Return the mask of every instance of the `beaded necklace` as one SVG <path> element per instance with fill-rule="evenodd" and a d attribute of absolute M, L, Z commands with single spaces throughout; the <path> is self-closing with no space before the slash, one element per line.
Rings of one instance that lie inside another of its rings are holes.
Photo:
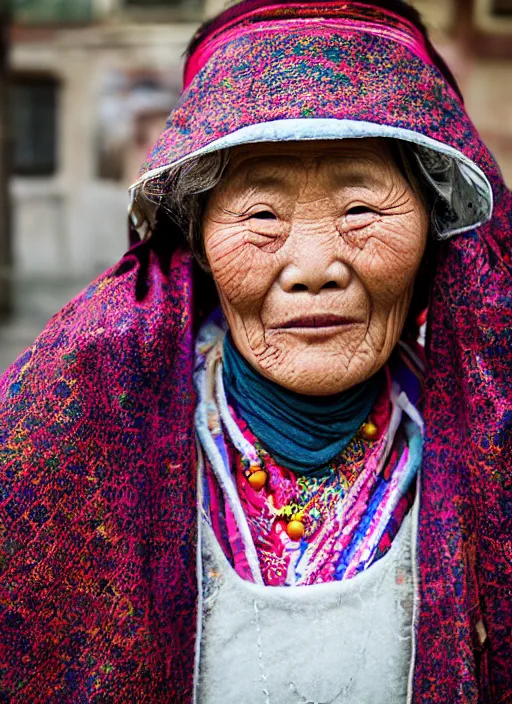
<path fill-rule="evenodd" d="M 381 433 L 371 418 L 363 425 L 344 451 L 332 461 L 323 478 L 316 480 L 304 477 L 298 477 L 296 497 L 273 511 L 276 519 L 285 522 L 287 535 L 293 540 L 308 539 L 315 534 L 325 520 L 334 503 L 339 499 L 340 492 L 346 494 L 354 484 L 362 468 L 367 453 Z M 271 457 L 256 440 L 254 445 L 257 461 L 254 460 L 254 455 L 240 454 L 240 460 L 244 477 L 255 491 L 261 491 L 269 481 L 269 467 L 272 463 Z M 312 487 L 316 482 L 318 486 L 311 497 Z"/>
<path fill-rule="evenodd" d="M 366 422 L 342 455 L 319 476 L 300 477 L 268 457 L 247 425 L 228 405 L 222 381 L 222 352 L 223 330 L 213 323 L 210 328 L 204 327 L 198 340 L 197 381 L 201 399 L 196 422 L 201 442 L 207 453 L 205 510 L 216 526 L 215 531 L 226 555 L 242 578 L 271 585 L 304 585 L 349 578 L 371 564 L 388 550 L 414 495 L 412 483 L 421 459 L 421 418 L 402 389 L 401 378 L 408 374 L 398 355 L 393 366 L 386 368 L 387 387 L 378 399 L 367 422 L 375 424 L 379 437 L 368 441 L 364 436 Z M 304 532 L 299 540 L 291 539 L 287 530 L 292 517 L 302 510 Z M 264 482 L 254 488 L 248 478 L 257 472 Z M 407 376 L 406 382 L 416 395 L 413 385 Z"/>

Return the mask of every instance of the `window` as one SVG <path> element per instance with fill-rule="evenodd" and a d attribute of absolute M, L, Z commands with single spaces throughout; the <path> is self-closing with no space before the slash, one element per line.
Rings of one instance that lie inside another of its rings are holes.
<path fill-rule="evenodd" d="M 57 167 L 57 104 L 58 84 L 52 77 L 15 77 L 12 84 L 11 95 L 12 163 L 13 173 L 17 175 L 46 176 L 54 174 Z"/>
<path fill-rule="evenodd" d="M 170 9 L 187 5 L 200 5 L 199 0 L 125 0 L 126 7 L 147 8 L 159 8 Z"/>
<path fill-rule="evenodd" d="M 125 0 L 127 6 L 144 7 L 167 7 L 178 6 L 183 4 L 184 0 Z"/>
<path fill-rule="evenodd" d="M 130 15 L 135 15 L 138 19 L 150 21 L 162 19 L 197 20 L 202 18 L 202 12 L 204 4 L 204 0 L 123 0 L 125 9 Z"/>
<path fill-rule="evenodd" d="M 492 7 L 492 14 L 498 17 L 512 17 L 512 0 L 493 0 Z"/>
<path fill-rule="evenodd" d="M 59 24 L 79 24 L 88 23 L 93 20 L 93 0 L 14 0 L 11 4 L 14 18 L 16 22 L 29 25 Z M 2 0 L 0 0 L 0 7 L 2 4 Z"/>

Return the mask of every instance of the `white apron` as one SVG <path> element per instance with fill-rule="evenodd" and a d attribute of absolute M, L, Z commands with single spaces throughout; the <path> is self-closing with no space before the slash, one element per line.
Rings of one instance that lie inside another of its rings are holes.
<path fill-rule="evenodd" d="M 413 509 L 405 519 L 389 551 L 366 571 L 349 580 L 299 587 L 273 587 L 254 584 L 240 578 L 226 559 L 210 525 L 202 517 L 201 546 L 203 581 L 202 620 L 197 698 L 198 704 L 337 704 L 343 702 L 354 704 L 406 704 L 408 679 L 412 654 L 413 590 L 411 549 Z"/>

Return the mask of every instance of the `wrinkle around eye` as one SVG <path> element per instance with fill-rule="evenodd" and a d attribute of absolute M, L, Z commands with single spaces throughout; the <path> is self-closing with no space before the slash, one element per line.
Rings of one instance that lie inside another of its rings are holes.
<path fill-rule="evenodd" d="M 263 251 L 273 253 L 280 249 L 284 243 L 282 235 L 282 232 L 267 232 L 260 230 L 249 230 L 245 232 L 244 239 L 244 244 L 255 247 Z"/>
<path fill-rule="evenodd" d="M 252 244 L 259 245 L 278 240 L 282 241 L 284 236 L 288 229 L 285 223 L 276 215 L 269 210 L 259 211 L 253 215 L 249 215 L 245 223 L 245 232 L 244 241 Z M 254 216 L 260 213 L 268 213 L 270 216 L 261 217 L 261 218 Z"/>
<path fill-rule="evenodd" d="M 357 206 L 346 211 L 343 217 L 341 218 L 340 229 L 341 235 L 352 230 L 358 230 L 366 228 L 382 219 L 381 213 L 365 206 Z M 359 208 L 364 208 L 364 210 L 359 210 Z"/>

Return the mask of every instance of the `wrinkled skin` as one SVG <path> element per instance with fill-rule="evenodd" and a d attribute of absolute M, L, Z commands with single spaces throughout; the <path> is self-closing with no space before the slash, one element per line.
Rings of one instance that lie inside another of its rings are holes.
<path fill-rule="evenodd" d="M 234 150 L 227 173 L 211 195 L 205 214 L 204 233 L 206 254 L 236 346 L 250 364 L 264 376 L 295 392 L 311 395 L 327 395 L 343 391 L 375 374 L 387 361 L 402 332 L 411 299 L 414 282 L 426 244 L 429 220 L 424 206 L 395 163 L 386 139 L 360 139 L 331 142 L 314 142 L 241 146 Z"/>

